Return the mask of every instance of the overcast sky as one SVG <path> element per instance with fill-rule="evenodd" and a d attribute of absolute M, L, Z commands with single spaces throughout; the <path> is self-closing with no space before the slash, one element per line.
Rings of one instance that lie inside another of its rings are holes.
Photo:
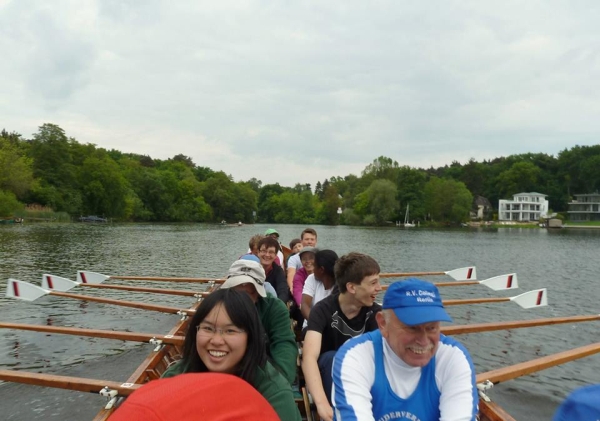
<path fill-rule="evenodd" d="M 429 167 L 529 152 L 555 154 L 568 147 L 600 143 L 600 0 L 556 1 L 279 1 L 41 0 L 0 0 L 0 127 L 30 137 L 42 123 L 56 123 L 79 142 L 166 159 L 178 154 L 189 155 L 197 165 L 225 171 L 239 181 L 251 179 L 291 186 L 360 172 L 380 154 L 412 167 Z"/>

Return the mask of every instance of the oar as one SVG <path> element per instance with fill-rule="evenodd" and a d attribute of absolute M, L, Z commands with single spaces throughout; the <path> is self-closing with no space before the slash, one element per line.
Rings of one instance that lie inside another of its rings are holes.
<path fill-rule="evenodd" d="M 565 351 L 536 359 L 497 369 L 482 373 L 476 376 L 476 383 L 488 381 L 495 384 L 526 375 L 581 358 L 598 353 L 600 352 L 600 342 Z"/>
<path fill-rule="evenodd" d="M 451 300 L 444 300 L 443 303 L 446 306 L 472 304 L 493 303 L 513 301 L 525 309 L 544 306 L 547 306 L 547 292 L 546 287 L 542 289 L 534 290 L 512 297 L 484 298 L 461 299 Z"/>
<path fill-rule="evenodd" d="M 479 284 L 484 285 L 494 290 L 499 290 L 514 289 L 518 288 L 518 282 L 516 272 L 511 274 L 501 275 L 495 277 L 480 281 L 473 280 L 469 281 L 463 281 L 443 282 L 433 283 L 438 287 L 456 286 L 475 285 Z M 390 287 L 388 285 L 383 285 L 381 289 L 385 290 Z M 401 280 L 395 282 L 403 282 Z"/>
<path fill-rule="evenodd" d="M 77 336 L 98 337 L 108 339 L 113 339 L 126 341 L 145 342 L 154 342 L 159 341 L 166 344 L 182 345 L 185 337 L 176 335 L 162 335 L 158 334 L 82 328 L 67 327 L 1 322 L 0 323 L 0 328 L 33 331 L 48 333 L 64 334 Z M 447 326 L 442 327 L 441 331 L 446 335 L 467 334 L 510 329 L 533 327 L 600 320 L 600 315 L 589 315 L 585 316 L 576 316 L 515 321 Z"/>
<path fill-rule="evenodd" d="M 194 309 L 184 309 L 138 302 L 112 299 L 76 294 L 54 291 L 50 291 L 23 281 L 9 278 L 6 293 L 6 297 L 13 298 L 29 301 L 33 301 L 42 296 L 46 295 L 50 295 L 81 300 L 97 302 L 154 311 L 182 315 L 188 315 L 196 313 Z"/>
<path fill-rule="evenodd" d="M 52 290 L 65 292 L 77 286 L 81 286 L 93 288 L 99 288 L 123 290 L 139 292 L 157 293 L 164 294 L 186 296 L 192 296 L 198 298 L 204 297 L 210 293 L 208 292 L 201 292 L 190 290 L 167 289 L 143 287 L 137 287 L 126 285 L 116 285 L 76 282 L 65 278 L 48 274 L 44 274 L 42 278 L 42 288 Z"/>
<path fill-rule="evenodd" d="M 380 273 L 380 278 L 408 277 L 417 276 L 441 276 L 446 275 L 451 277 L 457 280 L 473 280 L 477 278 L 476 273 L 476 267 L 471 266 L 469 267 L 460 268 L 448 271 L 428 272 L 397 273 Z"/>
<path fill-rule="evenodd" d="M 547 305 L 547 292 L 546 287 L 542 289 L 534 290 L 512 297 L 484 298 L 457 299 L 449 300 L 444 300 L 442 301 L 445 306 L 459 305 L 476 304 L 491 303 L 508 302 L 513 301 L 523 308 L 528 309 Z"/>
<path fill-rule="evenodd" d="M 106 275 L 94 272 L 86 271 L 78 271 L 77 276 L 77 281 L 83 283 L 97 284 L 109 279 L 130 280 L 158 281 L 179 282 L 215 283 L 223 283 L 225 279 L 217 278 L 206 278 L 184 277 L 167 277 L 145 276 L 128 276 Z"/>
<path fill-rule="evenodd" d="M 204 283 L 208 282 L 223 283 L 225 279 L 219 278 L 189 277 L 168 277 L 146 276 L 122 275 L 106 275 L 89 271 L 78 271 L 77 281 L 83 283 L 100 283 L 108 279 L 131 280 L 159 281 L 172 282 L 197 282 Z M 476 279 L 476 267 L 473 266 L 469 267 L 460 268 L 449 271 L 427 272 L 386 273 L 381 273 L 379 277 L 386 278 L 421 276 L 428 276 L 447 275 L 459 281 Z"/>
<path fill-rule="evenodd" d="M 600 320 L 600 313 L 599 315 L 577 316 L 562 317 L 515 321 L 472 324 L 449 326 L 442 326 L 441 331 L 446 335 L 466 334 L 502 330 L 550 325 L 594 321 Z"/>
<path fill-rule="evenodd" d="M 84 392 L 99 392 L 107 389 L 117 391 L 119 395 L 124 396 L 129 395 L 143 385 L 140 384 L 126 383 L 68 376 L 53 375 L 47 374 L 8 370 L 0 370 L 0 380 L 49 387 L 66 389 Z"/>
<path fill-rule="evenodd" d="M 154 344 L 161 343 L 178 345 L 182 345 L 184 340 L 184 336 L 163 335 L 144 333 L 107 330 L 78 328 L 27 324 L 0 322 L 0 328 L 41 332 L 48 333 L 65 334 L 70 335 L 92 337 L 138 342 L 149 342 Z"/>

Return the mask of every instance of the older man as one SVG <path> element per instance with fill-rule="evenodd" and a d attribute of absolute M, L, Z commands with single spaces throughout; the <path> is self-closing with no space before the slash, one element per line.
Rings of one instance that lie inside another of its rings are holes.
<path fill-rule="evenodd" d="M 347 341 L 335 356 L 333 370 L 333 403 L 337 421 L 392 419 L 430 421 L 471 421 L 476 419 L 478 396 L 475 381 L 475 371 L 468 351 L 459 342 L 440 334 L 440 321 L 452 321 L 444 309 L 438 290 L 432 283 L 413 278 L 391 284 L 384 298 L 382 311 L 375 316 L 380 329 Z"/>
<path fill-rule="evenodd" d="M 296 376 L 296 364 L 298 351 L 294 335 L 290 327 L 288 310 L 285 304 L 276 297 L 267 294 L 264 287 L 265 281 L 265 272 L 260 263 L 248 260 L 238 260 L 232 264 L 228 272 L 228 277 L 220 288 L 233 288 L 247 292 L 255 303 L 268 340 L 267 351 L 275 365 L 282 373 L 291 385 L 294 381 Z"/>

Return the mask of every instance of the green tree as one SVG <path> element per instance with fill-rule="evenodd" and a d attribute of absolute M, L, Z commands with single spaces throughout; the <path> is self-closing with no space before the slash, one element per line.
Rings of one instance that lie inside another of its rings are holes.
<path fill-rule="evenodd" d="M 497 177 L 497 189 L 503 197 L 508 198 L 517 193 L 524 192 L 531 192 L 537 190 L 539 179 L 541 172 L 540 168 L 530 162 L 515 162 L 510 168 L 510 169 L 503 172 Z"/>
<path fill-rule="evenodd" d="M 340 220 L 340 215 L 337 214 L 338 208 L 342 206 L 342 201 L 340 198 L 336 187 L 328 183 L 323 193 L 323 198 L 322 203 L 318 211 L 318 219 L 320 224 L 337 225 Z"/>
<path fill-rule="evenodd" d="M 9 217 L 13 215 L 17 211 L 23 209 L 24 205 L 18 201 L 16 197 L 13 193 L 9 191 L 5 191 L 0 189 L 0 217 Z"/>
<path fill-rule="evenodd" d="M 123 175 L 117 163 L 111 159 L 107 154 L 103 158 L 89 157 L 85 160 L 80 168 L 79 183 L 81 187 L 83 201 L 82 206 L 84 214 L 95 214 L 115 218 L 124 218 L 126 215 L 126 198 L 129 191 L 127 181 Z"/>
<path fill-rule="evenodd" d="M 0 189 L 14 193 L 16 197 L 23 198 L 33 185 L 34 181 L 32 167 L 32 159 L 25 156 L 16 143 L 11 142 L 8 138 L 0 135 Z"/>
<path fill-rule="evenodd" d="M 439 223 L 460 223 L 468 220 L 473 200 L 473 196 L 462 182 L 455 181 L 450 179 L 443 179 L 436 177 L 431 177 L 424 187 L 424 195 L 425 209 L 429 214 L 431 219 Z"/>
<path fill-rule="evenodd" d="M 397 190 L 396 185 L 391 181 L 386 179 L 374 180 L 365 193 L 368 203 L 369 214 L 364 219 L 365 224 L 371 225 L 374 224 L 380 225 L 391 219 L 395 214 L 397 207 L 397 198 L 396 200 Z"/>

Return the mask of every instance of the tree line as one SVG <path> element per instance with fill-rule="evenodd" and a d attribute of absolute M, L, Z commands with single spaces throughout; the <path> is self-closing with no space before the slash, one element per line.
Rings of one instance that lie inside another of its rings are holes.
<path fill-rule="evenodd" d="M 366 166 L 360 175 L 337 176 L 317 183 L 313 190 L 310 184 L 297 184 L 293 187 L 284 187 L 277 183 L 264 185 L 255 178 L 245 181 L 236 181 L 224 172 L 196 165 L 189 157 L 180 154 L 166 160 L 154 159 L 148 156 L 98 148 L 92 144 L 83 144 L 65 134 L 64 130 L 54 124 L 43 124 L 31 139 L 24 139 L 19 133 L 0 131 L 0 217 L 12 216 L 29 205 L 43 206 L 76 217 L 82 215 L 98 215 L 122 221 L 187 222 L 253 222 L 315 224 L 381 225 L 403 220 L 406 206 L 410 204 L 410 219 L 424 223 L 455 224 L 468 220 L 476 196 L 484 196 L 496 208 L 499 200 L 521 192 L 536 192 L 547 194 L 553 212 L 565 212 L 573 194 L 591 193 L 600 189 L 600 145 L 578 146 L 561 151 L 556 157 L 541 153 L 527 153 L 478 162 L 472 159 L 464 165 L 457 162 L 442 167 L 425 169 L 399 165 L 395 160 L 381 155 Z"/>

